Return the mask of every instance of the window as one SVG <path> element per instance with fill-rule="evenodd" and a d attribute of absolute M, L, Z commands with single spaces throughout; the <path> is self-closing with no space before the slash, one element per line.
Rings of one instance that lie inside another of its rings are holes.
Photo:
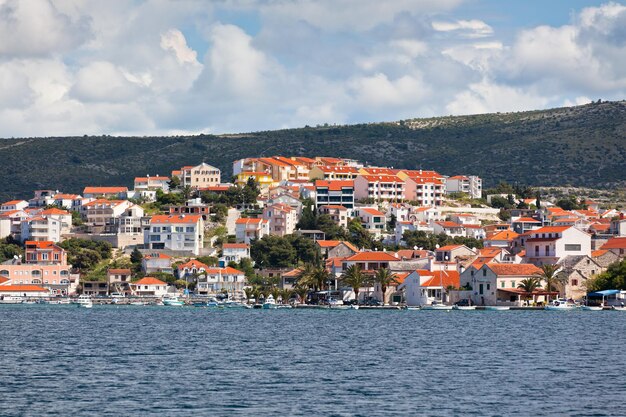
<path fill-rule="evenodd" d="M 486 289 L 489 290 L 490 290 L 490 285 L 488 282 L 486 285 Z"/>
<path fill-rule="evenodd" d="M 501 288 L 505 288 L 505 283 L 503 280 L 501 283 Z"/>
<path fill-rule="evenodd" d="M 578 280 L 576 279 L 572 279 L 571 284 L 573 286 L 578 286 Z"/>
<path fill-rule="evenodd" d="M 567 251 L 581 251 L 581 245 L 579 244 L 565 244 L 564 246 L 564 250 Z"/>
<path fill-rule="evenodd" d="M 516 281 L 512 281 L 511 283 L 511 287 L 514 288 L 516 288 Z"/>
<path fill-rule="evenodd" d="M 483 276 L 486 276 L 486 269 L 483 269 Z"/>

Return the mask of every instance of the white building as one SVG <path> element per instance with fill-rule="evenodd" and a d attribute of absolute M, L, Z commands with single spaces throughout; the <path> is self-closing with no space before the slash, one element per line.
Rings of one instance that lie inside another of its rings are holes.
<path fill-rule="evenodd" d="M 205 295 L 214 294 L 225 291 L 229 294 L 229 297 L 233 297 L 237 299 L 243 298 L 243 289 L 246 285 L 246 278 L 243 272 L 230 267 L 219 268 L 211 267 L 207 269 L 205 274 L 198 276 L 197 281 L 196 292 L 201 295 Z"/>
<path fill-rule="evenodd" d="M 153 250 L 164 249 L 175 251 L 184 251 L 199 255 L 204 245 L 204 222 L 201 215 L 154 215 L 150 221 L 150 226 L 146 231 L 144 237 L 145 246 L 149 249 Z"/>
<path fill-rule="evenodd" d="M 466 176 L 460 175 L 447 178 L 446 183 L 446 192 L 451 193 L 458 192 L 468 194 L 469 198 L 477 199 L 481 198 L 482 194 L 482 179 L 477 176 Z"/>
<path fill-rule="evenodd" d="M 525 239 L 525 245 L 526 253 L 523 261 L 537 265 L 552 264 L 557 264 L 562 257 L 569 256 L 582 255 L 591 256 L 591 236 L 588 234 L 572 226 L 549 226 L 530 231 L 530 237 Z"/>
<path fill-rule="evenodd" d="M 239 263 L 243 259 L 250 258 L 250 245 L 243 243 L 224 243 L 222 246 L 222 256 L 224 261 L 226 265 L 230 262 L 234 262 Z"/>
<path fill-rule="evenodd" d="M 162 297 L 167 294 L 168 290 L 168 284 L 160 280 L 153 277 L 145 277 L 134 283 L 130 284 L 131 288 L 133 294 L 137 296 L 156 297 Z"/>
<path fill-rule="evenodd" d="M 28 202 L 24 200 L 13 200 L 0 204 L 0 212 L 4 212 L 16 210 L 22 210 L 28 208 L 29 206 Z"/>
<path fill-rule="evenodd" d="M 269 223 L 266 219 L 246 218 L 241 218 L 236 220 L 235 228 L 236 236 L 236 241 L 239 243 L 243 243 L 250 244 L 251 241 L 259 239 L 269 234 Z"/>

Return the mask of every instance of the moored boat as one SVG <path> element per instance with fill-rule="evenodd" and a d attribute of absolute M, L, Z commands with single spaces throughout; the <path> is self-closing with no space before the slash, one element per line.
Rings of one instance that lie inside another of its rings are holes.
<path fill-rule="evenodd" d="M 453 305 L 447 305 L 435 302 L 431 303 L 433 304 L 421 306 L 422 311 L 423 310 L 442 310 L 449 311 L 453 309 Z"/>
<path fill-rule="evenodd" d="M 506 311 L 510 310 L 510 307 L 508 306 L 485 306 L 484 308 L 485 310 L 494 311 Z"/>
<path fill-rule="evenodd" d="M 455 308 L 453 309 L 458 310 L 476 310 L 476 306 L 459 306 L 457 305 L 453 307 Z"/>
<path fill-rule="evenodd" d="M 14 296 L 8 295 L 10 296 L 4 296 L 0 298 L 0 304 L 20 304 L 24 302 L 24 298 L 20 296 Z"/>
<path fill-rule="evenodd" d="M 182 306 L 184 305 L 184 301 L 180 300 L 179 299 L 177 295 L 169 294 L 164 296 L 163 295 L 162 302 L 164 306 Z"/>
<path fill-rule="evenodd" d="M 93 306 L 93 302 L 90 296 L 85 294 L 81 294 L 76 300 L 75 303 L 78 307 L 83 308 L 92 308 Z"/>
<path fill-rule="evenodd" d="M 584 311 L 602 311 L 604 308 L 601 306 L 583 306 L 580 308 Z"/>
<path fill-rule="evenodd" d="M 265 309 L 276 309 L 277 307 L 276 301 L 275 301 L 274 297 L 270 294 L 265 300 L 265 301 L 262 306 L 264 310 Z"/>
<path fill-rule="evenodd" d="M 554 300 L 549 304 L 545 307 L 545 310 L 552 311 L 571 311 L 577 309 L 578 307 L 577 305 L 564 299 L 556 299 L 558 300 Z"/>

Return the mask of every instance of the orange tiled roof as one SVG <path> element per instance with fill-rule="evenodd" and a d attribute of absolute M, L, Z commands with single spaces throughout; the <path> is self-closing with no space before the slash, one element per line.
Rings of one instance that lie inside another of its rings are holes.
<path fill-rule="evenodd" d="M 0 292 L 15 292 L 19 293 L 28 292 L 48 292 L 48 290 L 43 287 L 36 285 L 29 285 L 16 284 L 12 285 L 4 285 L 0 286 Z"/>
<path fill-rule="evenodd" d="M 370 208 L 365 208 L 361 210 L 364 211 L 364 212 L 374 216 L 383 216 L 386 215 L 378 210 Z"/>
<path fill-rule="evenodd" d="M 181 223 L 194 224 L 198 222 L 203 217 L 200 215 L 195 215 L 188 214 L 184 215 L 156 215 L 151 218 L 150 223 L 153 224 L 176 224 Z"/>
<path fill-rule="evenodd" d="M 547 233 L 559 233 L 564 231 L 572 227 L 573 226 L 546 226 L 541 228 L 530 231 L 532 234 Z"/>
<path fill-rule="evenodd" d="M 367 261 L 380 262 L 399 261 L 396 257 L 386 252 L 374 251 L 370 251 L 366 252 L 360 252 L 346 259 L 348 261 Z"/>
<path fill-rule="evenodd" d="M 626 249 L 626 237 L 613 237 L 608 240 L 600 249 Z"/>
<path fill-rule="evenodd" d="M 9 205 L 15 205 L 22 202 L 27 202 L 24 200 L 12 200 L 1 204 L 2 206 Z"/>
<path fill-rule="evenodd" d="M 513 223 L 541 223 L 541 221 L 533 218 L 527 217 L 521 217 L 513 221 Z"/>
<path fill-rule="evenodd" d="M 486 240 L 501 240 L 510 241 L 518 237 L 520 235 L 514 231 L 506 230 L 504 231 L 497 232 L 488 236 Z"/>
<path fill-rule="evenodd" d="M 535 275 L 541 273 L 541 269 L 536 266 L 532 264 L 506 264 L 490 263 L 486 265 L 497 275 L 512 276 L 524 276 Z"/>
<path fill-rule="evenodd" d="M 340 191 L 344 188 L 354 188 L 354 180 L 315 180 L 315 188 L 327 188 L 331 191 Z"/>
<path fill-rule="evenodd" d="M 242 243 L 224 243 L 222 246 L 223 249 L 246 249 L 250 247 L 248 244 Z"/>
<path fill-rule="evenodd" d="M 123 193 L 128 192 L 128 187 L 104 187 L 94 186 L 90 186 L 84 188 L 83 194 L 108 194 Z"/>
<path fill-rule="evenodd" d="M 395 175 L 391 175 L 387 174 L 383 175 L 363 174 L 365 175 L 360 175 L 358 176 L 362 178 L 369 182 L 373 182 L 394 183 L 404 183 L 404 180 L 403 180 L 399 177 Z"/>
<path fill-rule="evenodd" d="M 136 285 L 166 285 L 166 283 L 156 278 L 152 277 L 145 277 L 134 283 Z"/>
<path fill-rule="evenodd" d="M 178 270 L 189 269 L 194 269 L 192 268 L 199 269 L 204 269 L 205 271 L 209 269 L 209 267 L 205 264 L 195 259 L 192 259 L 187 262 L 178 266 Z"/>
<path fill-rule="evenodd" d="M 236 224 L 260 224 L 260 223 L 265 221 L 264 219 L 256 218 L 240 218 L 236 220 Z"/>
<path fill-rule="evenodd" d="M 227 275 L 244 275 L 244 272 L 243 272 L 231 267 L 220 268 L 216 267 L 210 267 L 206 270 L 207 274 L 215 274 L 220 275 L 218 274 Z"/>
<path fill-rule="evenodd" d="M 422 275 L 432 276 L 433 277 L 424 282 L 419 286 L 424 287 L 441 287 L 446 288 L 452 286 L 456 288 L 460 287 L 460 275 L 458 271 L 455 270 L 451 271 L 429 271 L 428 274 L 424 274 L 420 273 Z"/>
<path fill-rule="evenodd" d="M 591 252 L 591 257 L 593 258 L 600 257 L 609 252 L 609 250 L 607 249 L 601 249 L 599 250 L 595 250 Z"/>
<path fill-rule="evenodd" d="M 341 243 L 341 241 L 335 240 L 317 240 L 316 242 L 320 247 L 325 248 L 333 248 L 337 246 Z"/>
<path fill-rule="evenodd" d="M 49 208 L 51 209 L 46 209 L 41 212 L 42 215 L 70 215 L 70 213 L 68 211 L 59 209 L 57 208 Z"/>

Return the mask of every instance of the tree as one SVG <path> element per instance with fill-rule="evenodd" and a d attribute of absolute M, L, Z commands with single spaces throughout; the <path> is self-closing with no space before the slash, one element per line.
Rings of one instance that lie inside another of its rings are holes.
<path fill-rule="evenodd" d="M 312 240 L 300 235 L 289 235 L 284 238 L 295 250 L 295 265 L 300 262 L 309 263 L 318 263 L 321 256 L 319 248 Z"/>
<path fill-rule="evenodd" d="M 557 273 L 560 267 L 557 265 L 549 264 L 545 264 L 540 267 L 541 271 L 536 274 L 536 277 L 541 280 L 547 282 L 545 287 L 548 292 L 547 299 L 548 303 L 550 300 L 550 294 L 555 288 L 554 284 L 562 283 L 563 279 L 559 277 Z"/>
<path fill-rule="evenodd" d="M 378 283 L 381 287 L 382 296 L 382 300 L 383 306 L 385 303 L 385 298 L 387 287 L 393 284 L 397 284 L 397 275 L 393 273 L 390 269 L 386 268 L 380 268 L 376 273 L 374 277 L 374 282 Z"/>
<path fill-rule="evenodd" d="M 587 280 L 586 285 L 587 291 L 591 292 L 612 289 L 626 290 L 626 259 L 624 259 L 608 266 L 606 271 L 594 277 Z"/>
<path fill-rule="evenodd" d="M 537 209 L 541 209 L 541 195 L 540 191 L 537 191 L 535 196 L 536 202 L 537 203 L 535 205 Z"/>
<path fill-rule="evenodd" d="M 193 190 L 190 185 L 185 185 L 185 186 L 181 188 L 181 192 L 182 196 L 185 201 L 191 198 L 192 195 L 194 191 Z"/>
<path fill-rule="evenodd" d="M 396 227 L 397 219 L 395 215 L 393 214 L 392 213 L 389 220 L 387 223 L 387 229 L 390 231 L 394 231 Z"/>
<path fill-rule="evenodd" d="M 20 257 L 22 256 L 22 249 L 12 238 L 8 237 L 7 238 L 0 240 L 0 263 L 14 258 L 15 256 Z"/>
<path fill-rule="evenodd" d="M 310 290 L 307 286 L 303 286 L 297 285 L 294 288 L 294 293 L 298 295 L 301 304 L 306 304 L 306 302 L 307 296 Z"/>
<path fill-rule="evenodd" d="M 257 198 L 260 193 L 260 189 L 258 184 L 252 176 L 248 178 L 247 182 L 243 188 L 242 193 L 242 197 L 244 202 L 248 204 L 254 204 L 257 202 Z"/>
<path fill-rule="evenodd" d="M 169 190 L 171 191 L 175 190 L 179 188 L 181 183 L 180 180 L 181 179 L 177 176 L 172 176 L 170 180 L 168 183 Z"/>
<path fill-rule="evenodd" d="M 572 195 L 573 196 L 563 197 L 556 201 L 556 205 L 564 210 L 578 210 L 587 208 L 583 201 L 579 201 L 577 197 Z"/>
<path fill-rule="evenodd" d="M 529 298 L 535 290 L 541 287 L 541 284 L 539 279 L 535 277 L 530 277 L 522 280 L 517 286 L 517 288 L 522 290 L 529 295 L 525 297 Z"/>
<path fill-rule="evenodd" d="M 251 257 L 259 267 L 265 268 L 268 267 L 286 267 L 294 264 L 297 254 L 295 249 L 287 238 L 271 235 L 269 235 L 257 240 L 254 240 L 251 245 Z"/>
<path fill-rule="evenodd" d="M 366 277 L 362 272 L 358 265 L 351 265 L 345 270 L 340 279 L 342 283 L 352 288 L 355 294 L 355 298 L 358 302 L 359 289 L 365 285 L 368 281 Z"/>
<path fill-rule="evenodd" d="M 130 259 L 131 263 L 135 264 L 139 264 L 142 262 L 143 258 L 143 256 L 140 250 L 136 247 L 135 247 L 132 252 L 130 256 Z"/>
<path fill-rule="evenodd" d="M 311 199 L 305 199 L 303 202 L 302 213 L 300 219 L 295 227 L 300 230 L 314 230 L 318 228 L 317 219 L 317 212 L 315 208 L 315 202 Z"/>

